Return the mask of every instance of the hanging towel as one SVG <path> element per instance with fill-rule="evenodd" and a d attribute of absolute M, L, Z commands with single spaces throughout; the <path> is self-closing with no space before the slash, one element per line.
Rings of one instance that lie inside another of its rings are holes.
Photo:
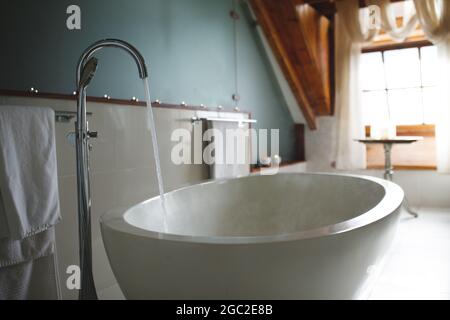
<path fill-rule="evenodd" d="M 59 289 L 57 273 L 54 226 L 60 219 L 58 193 L 54 124 L 54 113 L 52 109 L 46 108 L 10 106 L 0 106 L 0 300 L 7 299 L 57 299 L 59 295 Z"/>
<path fill-rule="evenodd" d="M 8 238 L 4 238 L 0 239 L 0 270 L 4 269 L 3 268 L 33 260 L 43 257 L 51 255 L 55 253 L 55 240 L 54 227 L 49 228 L 49 229 L 20 240 L 12 240 Z M 0 292 L 2 291 L 4 283 L 0 283 Z"/>
<path fill-rule="evenodd" d="M 54 300 L 59 298 L 59 289 L 57 273 L 57 267 L 55 247 L 55 237 L 54 226 L 46 230 L 21 240 L 11 240 L 7 238 L 0 239 L 0 300 L 48 299 Z"/>
<path fill-rule="evenodd" d="M 54 112 L 51 108 L 8 106 L 0 106 L 0 192 L 3 204 L 0 220 L 0 238 L 7 237 L 12 240 L 20 240 L 34 235 L 47 229 L 60 221 L 57 175 Z"/>
<path fill-rule="evenodd" d="M 45 256 L 36 259 L 5 267 L 0 268 L 0 300 L 54 300 L 59 299 L 59 288 L 57 284 L 57 268 L 55 261 L 54 254 Z"/>
<path fill-rule="evenodd" d="M 208 121 L 204 121 L 203 126 L 208 130 L 206 136 L 206 146 L 204 152 L 205 162 L 209 165 L 210 179 L 219 179 L 245 176 L 250 173 L 250 138 L 249 125 L 245 123 L 240 124 L 236 122 Z"/>

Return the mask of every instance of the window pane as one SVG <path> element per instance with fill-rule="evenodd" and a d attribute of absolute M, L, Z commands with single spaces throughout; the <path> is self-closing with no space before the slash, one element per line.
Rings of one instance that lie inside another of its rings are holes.
<path fill-rule="evenodd" d="M 422 105 L 421 88 L 415 89 L 404 89 L 388 90 L 388 97 L 389 107 L 391 118 L 397 125 L 418 124 L 423 124 L 423 118 Z"/>
<path fill-rule="evenodd" d="M 384 70 L 381 52 L 375 52 L 369 53 L 362 54 L 361 59 L 361 74 L 360 72 L 362 90 L 373 90 L 384 89 L 385 85 Z"/>
<path fill-rule="evenodd" d="M 422 86 L 432 86 L 437 85 L 437 81 L 439 76 L 439 64 L 437 60 L 437 51 L 435 46 L 427 46 L 421 48 L 421 58 L 422 80 Z"/>
<path fill-rule="evenodd" d="M 431 88 L 423 88 L 423 97 L 424 119 L 424 123 L 429 124 L 435 124 L 437 119 L 438 112 L 440 100 L 438 93 L 438 89 L 433 87 L 429 87 Z"/>
<path fill-rule="evenodd" d="M 384 57 L 386 74 L 387 88 L 399 88 L 418 87 L 421 85 L 420 78 L 420 61 L 419 59 L 418 48 L 410 48 L 406 49 L 392 50 L 384 52 Z"/>
<path fill-rule="evenodd" d="M 372 91 L 363 93 L 363 119 L 364 125 L 371 125 L 375 123 L 379 123 L 388 120 L 388 112 L 386 92 L 384 89 L 379 91 Z"/>

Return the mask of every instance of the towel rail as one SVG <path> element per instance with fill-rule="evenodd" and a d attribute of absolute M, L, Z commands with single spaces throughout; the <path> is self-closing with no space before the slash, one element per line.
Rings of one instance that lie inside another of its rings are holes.
<path fill-rule="evenodd" d="M 68 111 L 55 111 L 55 121 L 61 123 L 66 123 L 70 122 L 71 119 L 75 118 L 77 114 L 76 112 Z M 92 116 L 92 113 L 90 112 L 86 112 L 87 116 Z"/>
<path fill-rule="evenodd" d="M 257 120 L 253 119 L 248 119 L 230 118 L 210 117 L 200 118 L 202 117 L 195 117 L 195 116 L 191 118 L 192 123 L 193 122 L 201 121 L 205 120 L 208 121 L 227 122 L 247 123 L 257 123 Z"/>

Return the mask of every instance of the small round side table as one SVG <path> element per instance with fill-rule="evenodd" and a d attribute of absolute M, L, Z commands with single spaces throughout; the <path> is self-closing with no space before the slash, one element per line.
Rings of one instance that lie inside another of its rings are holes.
<path fill-rule="evenodd" d="M 419 136 L 399 136 L 395 137 L 386 139 L 379 139 L 371 138 L 357 139 L 355 140 L 365 144 L 383 144 L 384 150 L 385 161 L 384 172 L 384 179 L 391 181 L 393 180 L 394 169 L 392 164 L 391 155 L 391 151 L 394 144 L 408 144 L 423 140 L 423 137 Z M 409 207 L 407 199 L 405 195 L 405 208 L 407 212 L 415 217 L 418 217 L 418 214 Z"/>

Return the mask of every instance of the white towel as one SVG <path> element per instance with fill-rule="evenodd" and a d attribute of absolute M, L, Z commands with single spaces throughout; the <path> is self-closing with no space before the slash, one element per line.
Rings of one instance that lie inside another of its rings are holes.
<path fill-rule="evenodd" d="M 59 299 L 59 291 L 57 263 L 55 245 L 55 236 L 54 227 L 26 238 L 19 240 L 12 240 L 8 238 L 4 238 L 0 239 L 0 300 L 44 299 Z"/>
<path fill-rule="evenodd" d="M 55 236 L 54 227 L 21 240 L 11 240 L 7 238 L 0 239 L 0 300 L 48 299 L 59 299 L 57 270 L 55 246 Z"/>
<path fill-rule="evenodd" d="M 3 207 L 0 211 L 1 219 L 0 238 L 7 237 L 12 240 L 20 240 L 45 230 L 59 222 L 61 218 L 59 208 L 55 138 L 54 110 L 46 108 L 10 106 L 0 106 L 0 191 Z"/>
<path fill-rule="evenodd" d="M 0 300 L 55 300 L 59 298 L 59 290 L 56 284 L 57 279 L 55 260 L 53 255 L 49 255 L 37 259 L 5 267 L 0 269 Z"/>
<path fill-rule="evenodd" d="M 240 125 L 236 122 L 206 121 L 206 127 L 213 137 L 205 136 L 210 141 L 206 143 L 207 145 L 204 152 L 205 158 L 205 162 L 209 164 L 210 176 L 211 179 L 219 179 L 246 176 L 250 173 L 250 135 L 248 123 Z M 227 136 L 227 129 L 230 134 L 236 133 L 237 137 Z M 209 151 L 214 149 L 214 155 Z M 228 139 L 233 138 L 234 142 Z"/>
<path fill-rule="evenodd" d="M 33 260 L 54 254 L 55 252 L 55 236 L 54 227 L 49 228 L 49 229 L 20 240 L 12 240 L 5 238 L 0 239 L 0 270 L 4 269 L 3 268 Z M 4 283 L 0 284 L 0 290 L 2 292 Z"/>

